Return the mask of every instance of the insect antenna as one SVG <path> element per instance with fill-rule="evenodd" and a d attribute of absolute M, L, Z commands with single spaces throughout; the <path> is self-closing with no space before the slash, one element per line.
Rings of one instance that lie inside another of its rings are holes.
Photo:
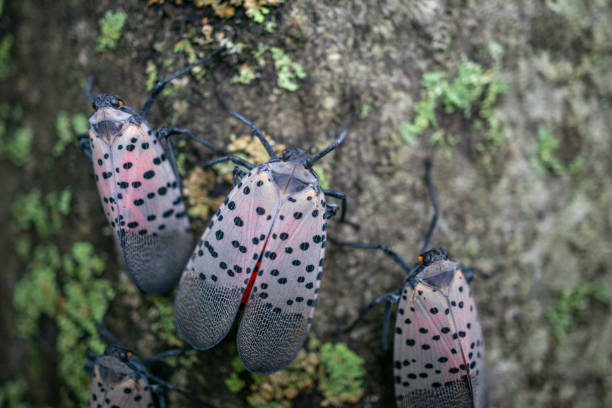
<path fill-rule="evenodd" d="M 90 75 L 89 75 L 85 88 L 84 92 L 86 97 L 92 101 L 94 100 L 94 98 L 91 92 L 92 87 L 94 78 L 94 75 L 92 74 Z"/>
<path fill-rule="evenodd" d="M 428 188 L 429 193 L 434 209 L 434 214 L 431 219 L 428 231 L 425 238 L 424 244 L 421 250 L 421 254 L 425 252 L 429 246 L 431 238 L 438 220 L 439 214 L 439 210 L 437 197 L 434 185 L 431 176 L 432 160 L 429 158 L 425 160 L 425 164 L 426 170 L 425 177 Z"/>
<path fill-rule="evenodd" d="M 221 52 L 226 48 L 223 46 L 214 51 L 210 54 L 167 77 L 161 81 L 157 82 L 150 95 L 144 104 L 142 109 L 140 115 L 144 120 L 150 109 L 156 98 L 163 89 L 169 82 L 185 73 L 191 71 L 195 67 L 204 63 L 208 61 Z"/>
<path fill-rule="evenodd" d="M 104 325 L 107 317 L 112 306 L 112 300 L 108 306 L 102 318 L 98 324 L 97 328 L 100 335 L 106 339 L 109 343 L 122 348 L 125 348 L 110 332 Z"/>
<path fill-rule="evenodd" d="M 220 102 L 224 110 L 225 110 L 232 116 L 238 119 L 250 127 L 253 133 L 260 141 L 264 147 L 271 159 L 273 159 L 277 157 L 268 141 L 266 139 L 259 127 L 258 127 L 253 123 L 237 112 L 229 108 L 221 94 L 217 90 L 216 95 Z"/>
<path fill-rule="evenodd" d="M 305 165 L 308 168 L 312 168 L 315 162 L 316 162 L 339 146 L 347 135 L 350 128 L 356 119 L 356 115 L 354 112 L 350 121 L 343 129 L 337 139 L 324 149 L 308 160 Z"/>
<path fill-rule="evenodd" d="M 142 360 L 143 365 L 148 365 L 153 363 L 164 359 L 170 357 L 178 356 L 186 352 L 192 350 L 190 349 L 172 349 L 160 353 L 146 359 Z"/>

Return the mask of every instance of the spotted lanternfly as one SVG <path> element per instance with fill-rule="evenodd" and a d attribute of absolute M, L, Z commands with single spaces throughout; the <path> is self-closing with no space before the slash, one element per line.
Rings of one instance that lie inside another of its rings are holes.
<path fill-rule="evenodd" d="M 79 137 L 81 148 L 93 162 L 95 178 L 105 214 L 113 229 L 124 259 L 127 271 L 135 284 L 142 290 L 149 293 L 162 293 L 174 288 L 193 248 L 193 243 L 187 215 L 180 190 L 180 182 L 170 139 L 171 135 L 181 134 L 186 135 L 219 152 L 224 151 L 184 129 L 163 127 L 152 131 L 146 120 L 146 116 L 154 100 L 168 82 L 221 52 L 222 47 L 205 58 L 177 72 L 157 84 L 139 114 L 129 107 L 120 99 L 112 95 L 100 94 L 94 98 L 90 92 L 91 78 L 85 93 L 93 100 L 94 112 L 89 119 L 89 133 Z M 159 142 L 162 138 L 166 140 L 171 160 L 167 159 L 164 150 Z"/>
<path fill-rule="evenodd" d="M 142 361 L 130 351 L 124 348 L 103 326 L 104 317 L 99 326 L 100 334 L 110 342 L 103 355 L 97 355 L 93 353 L 88 353 L 88 360 L 85 368 L 90 374 L 92 379 L 88 401 L 88 408 L 110 407 L 133 408 L 151 408 L 155 406 L 154 401 L 158 401 L 160 407 L 165 408 L 164 390 L 169 389 L 180 393 L 187 398 L 206 407 L 211 407 L 206 403 L 201 401 L 191 394 L 149 373 L 145 366 L 169 357 L 179 355 L 187 351 L 182 349 L 172 349 Z"/>
<path fill-rule="evenodd" d="M 470 293 L 469 283 L 472 277 L 471 268 L 463 267 L 449 259 L 447 251 L 438 247 L 425 252 L 437 220 L 438 209 L 428 164 L 427 177 L 435 211 L 422 253 L 418 258 L 416 265 L 412 267 L 392 250 L 384 246 L 352 242 L 333 242 L 347 247 L 380 249 L 390 256 L 408 272 L 403 288 L 377 298 L 347 330 L 351 329 L 374 305 L 388 301 L 384 328 L 387 327 L 391 303 L 398 303 L 394 343 L 394 377 L 397 406 L 402 408 L 413 407 L 468 407 L 483 408 L 489 405 L 487 378 L 485 373 L 483 336 L 474 301 Z M 383 345 L 386 346 L 386 331 L 383 329 Z"/>
<path fill-rule="evenodd" d="M 340 144 L 348 132 L 348 125 L 342 132 L 336 141 L 313 157 L 301 149 L 289 149 L 278 158 L 259 129 L 239 114 L 228 109 L 229 113 L 248 124 L 262 143 L 271 157 L 270 161 L 256 167 L 238 157 L 228 156 L 213 160 L 209 164 L 230 160 L 249 169 L 248 173 L 237 166 L 234 174 L 242 176 L 216 213 L 201 238 L 181 278 L 175 301 L 175 317 L 180 334 L 196 349 L 209 349 L 222 340 L 229 331 L 238 312 L 242 311 L 237 337 L 237 349 L 242 362 L 250 372 L 269 373 L 282 369 L 292 361 L 302 346 L 309 331 L 321 281 L 326 243 L 327 219 L 338 211 L 338 206 L 326 202 L 325 195 L 344 199 L 344 194 L 322 189 L 311 165 Z"/>

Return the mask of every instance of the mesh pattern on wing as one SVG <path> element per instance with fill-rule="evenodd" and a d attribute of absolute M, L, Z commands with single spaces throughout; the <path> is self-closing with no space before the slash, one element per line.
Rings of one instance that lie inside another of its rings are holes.
<path fill-rule="evenodd" d="M 449 382 L 438 388 L 434 388 L 418 389 L 408 393 L 398 396 L 398 407 L 403 408 L 429 408 L 433 407 L 442 408 L 473 408 L 472 398 L 467 381 L 466 379 L 460 380 Z"/>
<path fill-rule="evenodd" d="M 270 373 L 284 368 L 295 358 L 307 336 L 316 304 L 322 272 L 325 243 L 325 229 L 323 194 L 315 186 L 291 195 L 281 206 L 262 259 L 260 273 L 255 282 L 251 296 L 241 320 L 237 338 L 238 353 L 245 367 L 251 371 L 261 373 Z"/>
<path fill-rule="evenodd" d="M 293 360 L 300 349 L 308 332 L 307 317 L 300 313 L 290 314 L 276 311 L 272 308 L 268 307 L 269 303 L 258 298 L 249 300 L 248 307 L 253 313 L 249 316 L 257 321 L 243 323 L 247 316 L 243 317 L 240 328 L 240 333 L 237 339 L 238 352 L 243 363 L 250 371 L 258 373 L 270 373 L 278 370 L 286 366 Z"/>
<path fill-rule="evenodd" d="M 242 290 L 238 287 L 231 288 L 208 284 L 211 281 L 203 281 L 197 275 L 186 274 L 181 281 L 180 289 L 177 293 L 174 310 L 177 327 L 184 339 L 196 349 L 208 349 L 218 343 L 227 333 L 239 308 L 239 300 L 242 296 Z M 226 307 L 211 307 L 211 305 L 224 306 Z"/>
<path fill-rule="evenodd" d="M 231 328 L 242 298 L 264 246 L 276 213 L 278 199 L 277 189 L 273 184 L 266 165 L 262 165 L 251 172 L 233 189 L 216 213 L 195 249 L 181 279 L 175 302 L 175 317 L 180 333 L 194 348 L 203 349 L 211 348 L 225 337 Z"/>
<path fill-rule="evenodd" d="M 184 231 L 175 231 L 160 232 L 157 236 L 149 235 L 142 235 L 127 231 L 121 241 L 122 250 L 128 273 L 136 285 L 142 290 L 148 293 L 163 293 L 169 291 L 178 283 L 183 269 L 192 251 L 193 242 L 190 234 Z"/>

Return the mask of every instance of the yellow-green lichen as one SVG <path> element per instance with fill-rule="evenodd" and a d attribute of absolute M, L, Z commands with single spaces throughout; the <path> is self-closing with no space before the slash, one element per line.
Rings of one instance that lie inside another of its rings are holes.
<path fill-rule="evenodd" d="M 301 64 L 292 61 L 290 57 L 280 48 L 276 47 L 271 47 L 270 50 L 277 74 L 277 84 L 279 88 L 293 92 L 300 88 L 299 87 L 298 80 L 302 80 L 307 76 Z"/>
<path fill-rule="evenodd" d="M 118 42 L 121 37 L 123 27 L 127 19 L 127 14 L 122 11 L 116 11 L 108 10 L 99 23 L 100 27 L 100 34 L 98 38 L 97 51 L 111 50 L 116 48 Z"/>
<path fill-rule="evenodd" d="M 412 122 L 400 122 L 399 132 L 408 144 L 414 144 L 419 136 L 430 130 L 430 144 L 451 145 L 456 143 L 455 136 L 451 135 L 441 126 L 436 113 L 440 107 L 445 114 L 450 115 L 460 111 L 466 119 L 471 120 L 475 129 L 483 129 L 486 137 L 486 142 L 493 147 L 499 146 L 502 141 L 500 130 L 501 123 L 494 115 L 493 108 L 500 96 L 508 90 L 508 85 L 500 76 L 497 70 L 486 70 L 478 64 L 464 58 L 459 65 L 455 77 L 449 82 L 446 73 L 440 71 L 430 72 L 423 74 L 422 83 L 424 90 L 424 97 L 414 105 L 414 116 Z"/>
<path fill-rule="evenodd" d="M 607 291 L 605 286 L 594 283 L 587 282 L 579 285 L 573 288 L 567 287 L 562 290 L 561 296 L 553 306 L 548 308 L 546 314 L 555 336 L 559 342 L 564 342 L 572 328 L 580 321 L 588 307 L 596 303 L 607 305 L 610 303 L 610 295 Z"/>
<path fill-rule="evenodd" d="M 66 111 L 60 111 L 56 119 L 56 133 L 58 138 L 52 150 L 52 154 L 54 157 L 58 157 L 62 155 L 69 144 L 73 143 L 77 140 L 76 135 L 82 134 L 87 131 L 87 125 L 88 121 L 85 115 L 81 114 L 75 114 L 71 116 Z"/>
<path fill-rule="evenodd" d="M 102 277 L 106 261 L 95 252 L 92 244 L 85 242 L 75 242 L 65 254 L 56 243 L 46 242 L 46 239 L 62 230 L 63 218 L 70 213 L 71 189 L 60 190 L 43 196 L 37 189 L 18 198 L 13 205 L 13 230 L 17 237 L 16 245 L 19 256 L 25 263 L 24 272 L 15 286 L 13 301 L 17 316 L 16 323 L 18 335 L 30 343 L 33 357 L 37 354 L 34 346 L 35 340 L 39 335 L 39 320 L 43 315 L 56 320 L 58 331 L 56 347 L 59 362 L 57 368 L 61 380 L 60 397 L 63 406 L 76 406 L 70 395 L 77 395 L 80 405 L 86 401 L 89 379 L 88 375 L 83 369 L 88 349 L 100 354 L 105 349 L 97 331 L 97 326 L 113 295 L 111 284 Z M 38 245 L 32 246 L 29 236 L 34 236 Z"/>
<path fill-rule="evenodd" d="M 560 176 L 568 173 L 573 175 L 577 174 L 581 171 L 583 164 L 583 160 L 580 156 L 576 156 L 567 166 L 560 157 L 558 151 L 560 147 L 559 143 L 555 135 L 549 130 L 545 128 L 539 128 L 537 136 L 538 142 L 534 149 L 531 162 L 539 171 L 542 174 L 549 171 L 555 175 Z"/>
<path fill-rule="evenodd" d="M 363 368 L 364 361 L 353 353 L 346 345 L 339 343 L 334 344 L 328 343 L 321 345 L 317 339 L 312 336 L 290 365 L 281 371 L 268 375 L 252 374 L 248 376 L 238 357 L 232 363 L 233 370 L 226 380 L 226 385 L 231 392 L 237 393 L 244 389 L 246 382 L 250 379 L 248 402 L 254 408 L 269 408 L 273 407 L 288 408 L 292 406 L 295 399 L 301 394 L 310 393 L 316 388 L 322 393 L 324 398 L 321 406 L 341 406 L 348 403 L 353 404 L 358 402 L 363 394 L 362 383 L 365 372 Z"/>

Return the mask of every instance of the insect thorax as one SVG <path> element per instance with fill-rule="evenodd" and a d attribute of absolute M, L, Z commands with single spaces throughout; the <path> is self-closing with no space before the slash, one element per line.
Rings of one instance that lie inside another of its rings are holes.
<path fill-rule="evenodd" d="M 104 141 L 109 146 L 113 144 L 117 138 L 126 132 L 129 127 L 133 125 L 138 126 L 143 126 L 145 132 L 148 131 L 148 126 L 134 112 L 126 111 L 110 107 L 101 107 L 89 117 L 89 133 L 92 138 L 98 138 Z"/>
<path fill-rule="evenodd" d="M 272 176 L 274 182 L 282 194 L 289 195 L 305 190 L 306 188 L 310 186 L 317 191 L 320 189 L 317 177 L 300 162 L 291 160 L 287 161 L 283 161 L 281 160 L 268 163 L 268 168 Z"/>
<path fill-rule="evenodd" d="M 438 260 L 433 263 L 424 267 L 422 271 L 415 277 L 415 281 L 420 281 L 429 286 L 442 292 L 446 292 L 454 277 L 458 266 L 455 262 L 448 260 Z"/>

